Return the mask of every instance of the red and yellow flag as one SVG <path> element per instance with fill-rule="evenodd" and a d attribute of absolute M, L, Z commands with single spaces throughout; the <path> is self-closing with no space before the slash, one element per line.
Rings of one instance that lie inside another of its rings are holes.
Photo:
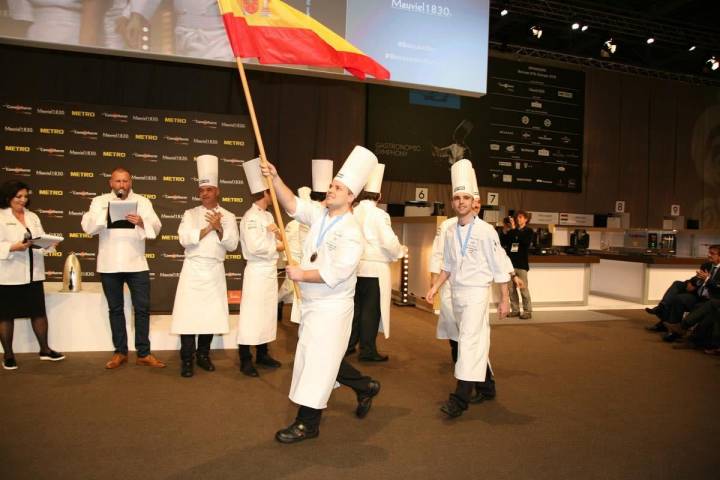
<path fill-rule="evenodd" d="M 241 58 L 256 57 L 261 64 L 297 64 L 321 67 L 339 67 L 345 69 L 358 78 L 363 79 L 369 74 L 378 79 L 390 79 L 390 72 L 370 57 L 319 22 L 279 0 L 217 0 L 234 55 Z"/>

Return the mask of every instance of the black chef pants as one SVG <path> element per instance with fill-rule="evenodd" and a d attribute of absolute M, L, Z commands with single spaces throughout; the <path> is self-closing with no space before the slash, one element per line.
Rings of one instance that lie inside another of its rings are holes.
<path fill-rule="evenodd" d="M 197 351 L 198 356 L 208 356 L 210 351 L 210 346 L 213 338 L 213 334 L 203 334 L 197 335 L 197 348 L 196 345 L 196 335 L 192 334 L 181 334 L 181 343 L 180 356 L 182 360 L 192 360 L 195 353 Z"/>
<path fill-rule="evenodd" d="M 369 392 L 369 384 L 372 378 L 363 374 L 344 359 L 343 359 L 340 365 L 337 377 L 338 383 L 352 388 L 358 396 Z"/>
<path fill-rule="evenodd" d="M 348 349 L 352 349 L 359 341 L 360 347 L 359 356 L 372 356 L 377 355 L 376 339 L 378 332 L 381 318 L 380 295 L 379 280 L 375 277 L 357 277 L 356 287 L 354 301 L 354 312 L 352 328 Z"/>

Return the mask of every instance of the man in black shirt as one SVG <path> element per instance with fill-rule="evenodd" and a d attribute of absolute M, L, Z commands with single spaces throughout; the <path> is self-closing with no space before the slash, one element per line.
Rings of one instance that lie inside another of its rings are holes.
<path fill-rule="evenodd" d="M 507 315 L 510 317 L 519 317 L 522 319 L 531 319 L 532 305 L 528 285 L 529 255 L 529 249 L 532 242 L 533 232 L 527 225 L 530 218 L 528 213 L 523 210 L 519 210 L 516 214 L 515 221 L 516 227 L 508 232 L 506 238 L 506 250 L 515 270 L 515 274 L 521 279 L 524 286 L 519 289 L 511 282 L 510 300 L 511 302 L 511 312 Z M 522 300 L 523 313 L 520 313 L 520 305 L 518 291 Z"/>

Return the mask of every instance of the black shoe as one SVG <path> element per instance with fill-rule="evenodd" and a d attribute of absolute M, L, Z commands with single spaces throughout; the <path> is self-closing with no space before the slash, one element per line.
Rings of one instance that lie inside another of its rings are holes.
<path fill-rule="evenodd" d="M 666 327 L 663 323 L 662 321 L 659 322 L 651 326 L 647 326 L 644 328 L 648 331 L 658 333 L 663 332 L 667 332 L 667 328 Z"/>
<path fill-rule="evenodd" d="M 449 400 L 440 407 L 441 411 L 451 418 L 456 418 L 462 415 L 462 414 L 466 408 L 463 407 L 451 393 Z"/>
<path fill-rule="evenodd" d="M 358 358 L 359 361 L 364 362 L 384 362 L 389 360 L 389 356 L 387 355 L 382 355 L 376 352 L 376 353 L 368 355 L 360 355 Z"/>
<path fill-rule="evenodd" d="M 208 355 L 197 355 L 196 362 L 197 366 L 207 371 L 215 371 L 215 367 Z"/>
<path fill-rule="evenodd" d="M 279 442 L 287 444 L 296 443 L 307 439 L 316 438 L 319 434 L 319 428 L 310 429 L 303 423 L 296 420 L 293 424 L 286 428 L 277 432 L 274 438 Z"/>
<path fill-rule="evenodd" d="M 355 353 L 356 351 L 356 347 L 350 347 L 352 348 L 348 348 L 345 354 L 345 356 L 347 356 Z"/>
<path fill-rule="evenodd" d="M 182 361 L 181 370 L 181 376 L 187 378 L 192 377 L 194 373 L 193 368 L 193 364 L 192 359 L 188 359 L 190 360 L 184 360 Z"/>
<path fill-rule="evenodd" d="M 49 350 L 49 352 L 40 352 L 39 354 L 40 360 L 49 361 L 60 361 L 66 358 L 63 354 L 62 354 L 53 350 Z"/>
<path fill-rule="evenodd" d="M 653 315 L 658 315 L 661 310 L 661 306 L 657 306 L 652 308 L 647 307 L 644 309 L 646 313 Z"/>
<path fill-rule="evenodd" d="M 356 409 L 356 416 L 359 418 L 363 418 L 367 415 L 370 410 L 372 405 L 372 401 L 373 397 L 379 393 L 381 387 L 379 382 L 375 380 L 371 380 L 368 385 L 367 391 L 361 394 L 358 394 L 358 405 Z"/>
<path fill-rule="evenodd" d="M 258 372 L 253 365 L 251 360 L 247 360 L 241 362 L 240 370 L 244 375 L 252 377 L 259 377 L 259 373 Z"/>
<path fill-rule="evenodd" d="M 262 366 L 270 368 L 279 368 L 282 364 L 270 356 L 268 353 L 261 355 L 257 355 L 255 363 Z"/>
<path fill-rule="evenodd" d="M 682 339 L 682 336 L 677 334 L 678 333 L 668 333 L 662 336 L 662 340 L 669 343 L 672 343 L 681 339 Z"/>
<path fill-rule="evenodd" d="M 3 369 L 8 370 L 14 370 L 18 368 L 17 362 L 16 361 L 14 357 L 9 357 L 11 358 L 5 358 L 3 362 Z"/>
<path fill-rule="evenodd" d="M 470 398 L 469 403 L 473 404 L 482 403 L 483 401 L 495 399 L 496 395 L 496 391 L 493 383 L 491 388 L 481 384 L 483 383 L 482 381 L 480 385 L 476 385 L 475 394 Z"/>

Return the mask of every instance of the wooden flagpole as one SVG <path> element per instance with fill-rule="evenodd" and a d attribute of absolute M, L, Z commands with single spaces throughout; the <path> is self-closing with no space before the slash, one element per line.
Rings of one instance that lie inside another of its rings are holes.
<path fill-rule="evenodd" d="M 250 115 L 252 124 L 260 155 L 260 161 L 263 166 L 267 166 L 267 160 L 263 142 L 261 136 L 253 103 L 243 63 L 239 57 L 235 57 Z M 278 227 L 280 231 L 282 241 L 288 264 L 293 265 L 298 264 L 292 257 L 286 236 L 284 223 L 281 214 L 274 187 L 270 177 L 264 177 L 269 190 Z M 296 299 L 300 299 L 300 292 L 297 283 L 292 281 Z"/>

